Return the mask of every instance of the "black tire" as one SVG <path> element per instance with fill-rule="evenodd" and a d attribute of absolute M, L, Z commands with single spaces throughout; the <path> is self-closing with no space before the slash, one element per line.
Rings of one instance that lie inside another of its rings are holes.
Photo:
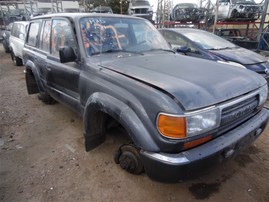
<path fill-rule="evenodd" d="M 238 11 L 237 10 L 233 10 L 231 14 L 231 18 L 234 19 L 238 18 L 239 16 Z"/>
<path fill-rule="evenodd" d="M 23 64 L 22 59 L 16 56 L 15 55 L 12 49 L 11 52 L 11 58 L 13 62 L 16 66 L 22 66 Z"/>
<path fill-rule="evenodd" d="M 56 103 L 56 99 L 55 101 L 48 93 L 44 92 L 42 93 L 40 93 L 39 97 L 38 95 L 38 99 L 42 101 L 42 102 L 46 104 L 51 105 Z"/>

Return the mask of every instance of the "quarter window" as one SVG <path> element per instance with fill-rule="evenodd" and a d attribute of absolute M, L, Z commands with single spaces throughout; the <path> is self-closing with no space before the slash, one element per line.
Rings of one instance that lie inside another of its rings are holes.
<path fill-rule="evenodd" d="M 39 26 L 39 22 L 34 22 L 30 24 L 29 30 L 29 34 L 27 44 L 31 45 L 32 46 L 36 46 L 37 44 L 38 34 Z"/>

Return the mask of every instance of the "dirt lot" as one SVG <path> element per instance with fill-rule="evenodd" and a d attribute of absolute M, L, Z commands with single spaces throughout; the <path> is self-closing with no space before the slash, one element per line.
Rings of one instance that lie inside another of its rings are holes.
<path fill-rule="evenodd" d="M 113 162 L 113 153 L 122 140 L 121 136 L 116 132 L 109 133 L 106 142 L 100 147 L 88 153 L 84 150 L 82 127 L 82 119 L 64 106 L 58 103 L 54 105 L 45 105 L 37 99 L 37 95 L 27 95 L 23 71 L 23 67 L 17 67 L 12 64 L 9 54 L 4 53 L 1 43 L 0 46 L 0 170 L 0 201 L 260 201 L 269 201 L 269 129 L 248 149 L 236 158 L 228 162 L 207 175 L 195 180 L 174 184 L 164 184 L 152 181 L 144 174 L 136 176 L 127 173 Z"/>

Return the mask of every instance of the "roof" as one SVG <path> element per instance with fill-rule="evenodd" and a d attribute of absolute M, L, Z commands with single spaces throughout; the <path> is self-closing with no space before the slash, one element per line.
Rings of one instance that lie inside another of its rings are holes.
<path fill-rule="evenodd" d="M 136 17 L 125 15 L 116 14 L 100 13 L 51 13 L 53 14 L 49 14 L 38 16 L 37 16 L 31 19 L 40 19 L 54 17 L 63 17 L 75 19 L 86 17 L 112 17 L 125 18 L 136 18 Z"/>
<path fill-rule="evenodd" d="M 159 30 L 168 30 L 173 31 L 179 33 L 195 32 L 206 32 L 206 31 L 198 29 L 192 28 L 164 28 Z"/>
<path fill-rule="evenodd" d="M 29 21 L 16 21 L 12 23 L 15 24 L 19 24 L 28 25 L 29 23 Z"/>

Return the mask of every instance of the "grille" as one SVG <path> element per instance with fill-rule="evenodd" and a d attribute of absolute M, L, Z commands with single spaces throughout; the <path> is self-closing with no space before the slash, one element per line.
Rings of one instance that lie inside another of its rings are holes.
<path fill-rule="evenodd" d="M 143 8 L 139 9 L 135 9 L 135 14 L 147 14 L 148 9 L 146 8 Z"/>
<path fill-rule="evenodd" d="M 219 135 L 224 133 L 236 127 L 245 121 L 252 117 L 259 111 L 258 106 L 258 97 L 257 95 L 252 97 L 235 104 L 227 107 L 222 110 L 220 127 L 218 133 Z"/>

